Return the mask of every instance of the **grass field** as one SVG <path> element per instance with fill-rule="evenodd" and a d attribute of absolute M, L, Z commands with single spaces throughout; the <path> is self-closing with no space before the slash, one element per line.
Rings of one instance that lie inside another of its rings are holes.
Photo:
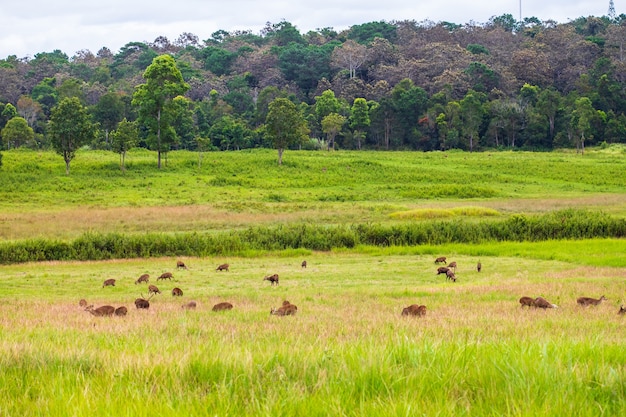
<path fill-rule="evenodd" d="M 230 415 L 259 416 L 618 416 L 626 414 L 626 317 L 616 314 L 626 299 L 626 242 L 622 239 L 590 239 L 577 241 L 509 242 L 408 247 L 360 247 L 322 252 L 304 249 L 219 256 L 114 260 L 98 262 L 49 262 L 0 265 L 0 416 L 135 416 Z M 392 224 L 447 218 L 465 222 L 578 207 L 626 218 L 624 153 L 614 149 L 578 155 L 570 153 L 457 153 L 285 152 L 285 167 L 275 167 L 276 154 L 269 151 L 205 154 L 202 170 L 197 167 L 197 154 L 170 153 L 167 168 L 160 172 L 153 167 L 154 155 L 144 151 L 132 152 L 125 175 L 119 171 L 115 154 L 80 151 L 67 178 L 60 157 L 47 153 L 4 151 L 0 193 L 0 240 L 73 238 L 87 232 L 141 233 L 241 229 L 256 225 L 373 223 Z M 163 293 L 152 297 L 150 310 L 135 310 L 133 301 L 148 289 L 133 282 L 145 272 Z M 127 306 L 127 317 L 94 317 L 77 305 L 81 297 L 96 305 Z M 436 256 L 445 256 L 459 264 L 456 284 L 436 275 Z M 548 310 L 519 308 L 520 296 L 543 296 L 560 307 Z M 268 313 L 286 299 L 299 306 L 296 316 L 274 317 Z M 577 306 L 576 297 L 605 295 L 609 300 L 592 309 Z M 414 303 L 427 305 L 426 317 L 400 317 L 402 308 Z M 214 314 L 212 304 L 230 301 L 235 309 Z M 278 272 L 281 285 L 271 286 L 262 277 Z M 157 275 L 171 270 L 175 280 L 155 282 Z M 193 299 L 199 304 L 195 311 L 182 310 L 181 305 Z M 178 258 L 189 264 L 189 270 L 175 270 Z M 217 272 L 215 267 L 230 262 L 231 272 Z M 169 295 L 174 286 L 185 291 L 181 298 Z M 108 278 L 117 278 L 116 287 L 101 287 Z M 474 267 L 479 260 L 484 268 L 479 274 Z"/>

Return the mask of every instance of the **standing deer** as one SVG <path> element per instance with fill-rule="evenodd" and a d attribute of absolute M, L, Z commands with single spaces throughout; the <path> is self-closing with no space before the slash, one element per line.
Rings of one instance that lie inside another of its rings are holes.
<path fill-rule="evenodd" d="M 161 294 L 161 291 L 159 290 L 157 286 L 153 285 L 149 285 L 148 290 L 149 288 L 149 294 Z"/>
<path fill-rule="evenodd" d="M 278 285 L 279 283 L 279 278 L 278 274 L 272 274 L 274 275 L 270 275 L 263 278 L 263 280 L 266 280 L 270 282 L 272 286 L 273 285 Z"/>
<path fill-rule="evenodd" d="M 307 268 L 307 262 L 305 259 L 303 262 L 302 260 L 301 267 L 303 268 Z"/>
<path fill-rule="evenodd" d="M 477 272 L 481 272 L 482 266 L 481 262 L 479 261 L 477 264 Z"/>
<path fill-rule="evenodd" d="M 443 263 L 444 264 L 448 263 L 446 261 L 446 259 L 448 258 L 444 257 L 438 257 L 437 259 L 436 257 L 435 264 Z"/>
<path fill-rule="evenodd" d="M 108 279 L 103 282 L 103 288 L 107 286 L 115 286 L 116 279 Z"/>
<path fill-rule="evenodd" d="M 170 272 L 166 272 L 162 274 L 157 278 L 157 281 L 162 280 L 169 279 L 171 281 L 173 274 Z"/>
<path fill-rule="evenodd" d="M 182 306 L 183 309 L 195 309 L 197 305 L 195 301 L 191 301 L 183 305 Z"/>
<path fill-rule="evenodd" d="M 141 298 L 137 298 L 134 303 L 137 309 L 149 309 L 150 305 L 149 300 L 155 294 L 150 295 L 147 299 L 141 293 Z"/>
<path fill-rule="evenodd" d="M 212 311 L 216 312 L 221 311 L 230 310 L 234 307 L 233 306 L 231 303 L 227 302 L 222 302 L 217 304 L 216 304 L 212 307 Z"/>
<path fill-rule="evenodd" d="M 519 303 L 521 304 L 521 308 L 523 308 L 525 306 L 529 307 L 529 308 L 534 306 L 534 299 L 530 297 L 524 296 L 519 299 Z"/>
<path fill-rule="evenodd" d="M 135 282 L 135 284 L 146 283 L 150 282 L 149 281 L 149 274 L 142 274 Z"/>
<path fill-rule="evenodd" d="M 114 312 L 116 316 L 126 316 L 128 310 L 127 309 L 125 306 L 121 306 L 114 310 L 116 311 Z"/>
<path fill-rule="evenodd" d="M 452 270 L 448 270 L 446 273 L 446 278 L 454 282 L 456 282 L 457 279 L 453 271 Z"/>
<path fill-rule="evenodd" d="M 598 299 L 596 299 L 588 297 L 579 297 L 577 300 L 577 304 L 581 306 L 592 306 L 590 305 L 596 306 L 600 304 L 603 300 L 607 300 L 607 298 L 603 295 Z"/>
<path fill-rule="evenodd" d="M 447 273 L 449 270 L 449 268 L 447 267 L 438 267 L 437 270 L 437 275 L 442 274 L 447 274 Z"/>
<path fill-rule="evenodd" d="M 424 305 L 413 304 L 403 309 L 401 315 L 404 316 L 424 316 L 426 313 L 426 306 Z"/>
<path fill-rule="evenodd" d="M 534 307 L 539 308 L 547 309 L 550 308 L 558 308 L 558 306 L 549 302 L 545 299 L 542 297 L 538 297 L 534 300 L 533 305 Z"/>
<path fill-rule="evenodd" d="M 172 296 L 181 296 L 183 295 L 183 291 L 179 288 L 177 287 L 171 290 L 173 291 L 171 292 Z"/>
<path fill-rule="evenodd" d="M 454 270 L 455 274 L 456 272 L 457 264 L 455 260 L 454 262 L 450 262 L 448 265 L 449 268 Z"/>
<path fill-rule="evenodd" d="M 225 270 L 225 271 L 229 272 L 229 264 L 225 263 L 220 265 L 216 268 L 216 271 L 221 271 Z"/>
<path fill-rule="evenodd" d="M 97 316 L 111 316 L 115 313 L 115 309 L 113 306 L 107 305 L 99 307 L 95 309 L 94 310 L 93 305 L 89 305 L 91 306 L 86 307 L 85 311 L 89 311 L 92 315 Z"/>
<path fill-rule="evenodd" d="M 177 269 L 183 269 L 188 270 L 188 268 L 184 262 L 179 260 L 178 259 L 176 266 Z"/>

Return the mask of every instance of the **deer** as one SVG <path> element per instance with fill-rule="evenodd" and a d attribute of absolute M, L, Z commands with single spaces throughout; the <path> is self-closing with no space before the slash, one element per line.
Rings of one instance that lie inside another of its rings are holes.
<path fill-rule="evenodd" d="M 161 294 L 161 292 L 158 288 L 157 286 L 153 285 L 149 285 L 148 290 L 149 290 L 149 294 Z"/>
<path fill-rule="evenodd" d="M 448 258 L 444 257 L 438 257 L 437 259 L 436 257 L 435 264 L 443 263 L 444 264 L 448 263 L 446 261 L 446 259 Z"/>
<path fill-rule="evenodd" d="M 284 316 L 291 315 L 295 315 L 297 311 L 297 306 L 293 305 L 295 304 L 284 304 L 279 308 L 278 309 L 272 308 L 270 312 L 270 315 Z"/>
<path fill-rule="evenodd" d="M 552 308 L 558 308 L 558 306 L 547 301 L 545 298 L 541 297 L 536 297 L 533 303 L 533 307 L 545 309 Z"/>
<path fill-rule="evenodd" d="M 216 271 L 221 271 L 225 270 L 225 271 L 229 272 L 229 264 L 225 263 L 220 265 L 216 268 Z"/>
<path fill-rule="evenodd" d="M 457 264 L 455 260 L 454 262 L 450 262 L 448 265 L 449 268 L 454 270 L 455 274 L 456 272 Z"/>
<path fill-rule="evenodd" d="M 524 296 L 519 299 L 519 303 L 521 304 L 521 308 L 523 308 L 525 306 L 529 307 L 534 307 L 534 299 L 530 297 Z"/>
<path fill-rule="evenodd" d="M 155 294 L 150 295 L 147 299 L 141 293 L 141 298 L 137 298 L 134 303 L 137 309 L 149 309 L 150 305 L 149 301 L 150 299 Z"/>
<path fill-rule="evenodd" d="M 216 304 L 212 307 L 212 311 L 215 312 L 223 311 L 227 310 L 231 310 L 233 307 L 233 305 L 231 303 L 227 302 L 221 302 L 217 304 Z"/>
<path fill-rule="evenodd" d="M 279 278 L 278 274 L 272 274 L 274 275 L 270 275 L 263 278 L 263 280 L 266 280 L 270 282 L 272 286 L 273 285 L 278 285 L 279 283 Z"/>
<path fill-rule="evenodd" d="M 94 309 L 92 304 L 84 309 L 89 312 L 93 315 L 98 317 L 105 316 L 111 316 L 114 314 L 115 310 L 114 306 L 107 305 L 99 307 L 95 309 Z"/>
<path fill-rule="evenodd" d="M 621 304 L 620 309 L 618 312 L 618 315 L 622 315 L 626 314 L 626 308 L 622 305 Z"/>
<path fill-rule="evenodd" d="M 301 264 L 302 269 L 303 268 L 307 268 L 307 261 L 305 260 L 303 260 Z"/>
<path fill-rule="evenodd" d="M 184 262 L 179 260 L 178 259 L 176 266 L 177 269 L 183 269 L 188 270 L 188 268 Z"/>
<path fill-rule="evenodd" d="M 183 295 L 183 291 L 179 288 L 177 287 L 173 289 L 172 290 L 171 292 L 172 296 L 181 296 Z"/>
<path fill-rule="evenodd" d="M 166 272 L 162 274 L 157 278 L 157 281 L 162 280 L 169 279 L 171 281 L 173 274 L 170 272 Z"/>
<path fill-rule="evenodd" d="M 598 299 L 596 299 L 589 297 L 581 297 L 577 298 L 577 304 L 584 307 L 585 306 L 591 306 L 591 305 L 595 306 L 599 305 L 603 301 L 608 299 L 603 295 Z"/>
<path fill-rule="evenodd" d="M 438 267 L 437 270 L 437 275 L 444 274 L 446 274 L 449 270 L 449 268 L 447 267 Z"/>
<path fill-rule="evenodd" d="M 189 310 L 191 309 L 195 309 L 197 305 L 195 301 L 191 301 L 187 303 L 182 305 L 182 308 L 185 309 Z"/>
<path fill-rule="evenodd" d="M 480 261 L 477 264 L 477 272 L 479 272 L 480 274 L 482 267 L 482 265 Z"/>
<path fill-rule="evenodd" d="M 448 270 L 446 273 L 446 279 L 448 279 L 454 282 L 456 282 L 457 279 L 453 271 L 452 270 Z"/>
<path fill-rule="evenodd" d="M 404 316 L 424 316 L 426 313 L 426 306 L 424 305 L 413 304 L 403 309 L 401 315 Z"/>
<path fill-rule="evenodd" d="M 116 309 L 115 310 L 114 314 L 117 316 L 126 316 L 126 315 L 128 311 L 126 307 L 125 306 L 121 306 Z"/>
<path fill-rule="evenodd" d="M 81 299 L 80 301 L 79 299 L 79 306 L 85 308 L 87 305 L 87 301 L 85 299 Z"/>
<path fill-rule="evenodd" d="M 103 282 L 103 288 L 107 286 L 115 286 L 116 279 L 108 279 Z"/>
<path fill-rule="evenodd" d="M 135 284 L 146 283 L 148 283 L 150 275 L 148 274 L 142 274 L 135 282 Z"/>

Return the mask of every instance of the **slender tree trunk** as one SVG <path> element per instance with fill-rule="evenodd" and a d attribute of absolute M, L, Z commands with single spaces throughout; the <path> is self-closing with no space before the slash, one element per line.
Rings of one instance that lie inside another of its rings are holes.
<path fill-rule="evenodd" d="M 284 150 L 283 148 L 278 148 L 278 165 L 282 165 L 282 158 Z"/>
<path fill-rule="evenodd" d="M 159 108 L 157 112 L 157 122 L 158 126 L 157 127 L 157 142 L 158 162 L 158 169 L 161 169 L 161 122 L 160 124 L 161 116 L 161 109 Z"/>
<path fill-rule="evenodd" d="M 64 159 L 66 167 L 66 175 L 69 175 L 70 173 L 70 165 L 71 159 L 68 152 L 64 152 Z"/>

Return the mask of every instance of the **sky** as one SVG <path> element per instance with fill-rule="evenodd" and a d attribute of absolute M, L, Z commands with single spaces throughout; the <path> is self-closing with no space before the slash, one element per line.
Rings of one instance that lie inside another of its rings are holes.
<path fill-rule="evenodd" d="M 167 6 L 158 6 L 160 2 L 152 0 L 109 0 L 105 1 L 47 0 L 30 0 L 25 3 L 13 2 L 0 8 L 0 60 L 14 54 L 19 58 L 32 58 L 35 54 L 59 49 L 71 57 L 79 50 L 89 50 L 95 53 L 105 46 L 115 54 L 123 46 L 130 42 L 151 42 L 161 35 L 173 42 L 184 32 L 193 33 L 201 40 L 209 39 L 216 30 L 248 30 L 258 35 L 267 22 L 278 23 L 282 20 L 292 23 L 303 33 L 320 28 L 330 27 L 340 31 L 355 25 L 377 21 L 398 21 L 405 20 L 441 22 L 445 21 L 459 24 L 488 22 L 491 17 L 510 14 L 519 21 L 521 4 L 521 16 L 566 23 L 579 17 L 604 16 L 608 14 L 610 0 L 444 0 L 418 1 L 396 0 L 224 0 L 171 0 Z M 614 0 L 617 15 L 626 12 L 621 10 L 626 0 Z"/>

